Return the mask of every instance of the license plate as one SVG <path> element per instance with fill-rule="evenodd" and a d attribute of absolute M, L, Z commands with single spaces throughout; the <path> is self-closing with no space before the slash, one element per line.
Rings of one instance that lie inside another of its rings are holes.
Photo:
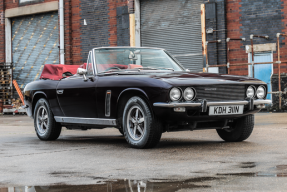
<path fill-rule="evenodd" d="M 239 114 L 243 114 L 244 106 L 242 105 L 231 105 L 229 106 L 210 106 L 209 109 L 209 115 L 228 115 Z"/>

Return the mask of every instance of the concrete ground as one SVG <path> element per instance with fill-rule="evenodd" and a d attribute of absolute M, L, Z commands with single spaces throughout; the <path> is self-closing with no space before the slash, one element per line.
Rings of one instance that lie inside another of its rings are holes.
<path fill-rule="evenodd" d="M 130 148 L 116 129 L 110 129 L 83 131 L 72 131 L 64 129 L 59 139 L 55 141 L 47 142 L 40 141 L 36 136 L 33 126 L 33 120 L 25 116 L 0 116 L 0 192 L 9 190 L 4 187 L 27 186 L 50 186 L 50 191 L 80 191 L 79 187 L 88 191 L 106 191 L 111 188 L 115 191 L 124 191 L 125 186 L 131 189 L 138 186 L 154 187 L 146 191 L 275 191 L 287 191 L 287 113 L 260 113 L 255 116 L 256 123 L 254 131 L 250 138 L 244 142 L 236 143 L 227 143 L 222 141 L 214 130 L 187 132 L 164 133 L 159 145 L 153 149 L 141 150 Z M 72 187 L 68 185 L 77 185 Z"/>

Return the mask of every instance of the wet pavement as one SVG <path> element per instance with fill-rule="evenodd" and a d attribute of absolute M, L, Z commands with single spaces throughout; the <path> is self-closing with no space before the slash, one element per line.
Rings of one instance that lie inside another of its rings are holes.
<path fill-rule="evenodd" d="M 227 143 L 222 141 L 214 130 L 187 132 L 164 133 L 159 145 L 155 149 L 140 150 L 129 148 L 124 139 L 116 129 L 109 129 L 85 131 L 71 131 L 64 129 L 59 139 L 55 141 L 45 142 L 38 140 L 35 134 L 32 120 L 24 116 L 0 116 L 0 192 L 21 191 L 25 192 L 44 191 L 114 191 L 228 191 L 287 191 L 287 113 L 261 113 L 256 115 L 256 124 L 254 132 L 247 141 L 239 143 Z"/>

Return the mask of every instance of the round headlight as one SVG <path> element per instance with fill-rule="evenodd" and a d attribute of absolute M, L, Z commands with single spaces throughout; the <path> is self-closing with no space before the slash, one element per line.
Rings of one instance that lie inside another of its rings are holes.
<path fill-rule="evenodd" d="M 255 90 L 254 86 L 249 86 L 246 92 L 247 97 L 249 98 L 253 98 L 255 94 Z"/>
<path fill-rule="evenodd" d="M 265 87 L 263 86 L 259 86 L 256 93 L 258 99 L 263 99 L 265 97 L 266 93 Z"/>
<path fill-rule="evenodd" d="M 195 97 L 195 93 L 194 89 L 189 87 L 190 88 L 186 88 L 183 95 L 184 99 L 187 101 L 193 100 Z"/>
<path fill-rule="evenodd" d="M 170 92 L 170 98 L 172 101 L 176 101 L 180 99 L 181 97 L 181 90 L 178 88 L 172 88 Z"/>

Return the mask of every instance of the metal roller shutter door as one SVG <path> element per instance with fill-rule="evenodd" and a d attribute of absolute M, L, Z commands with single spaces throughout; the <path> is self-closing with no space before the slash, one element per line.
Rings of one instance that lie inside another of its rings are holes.
<path fill-rule="evenodd" d="M 12 41 L 13 73 L 13 77 L 19 84 L 20 88 L 24 88 L 25 85 L 30 82 L 38 79 L 42 71 L 44 64 L 59 64 L 59 53 L 58 44 L 59 40 L 58 27 L 58 14 L 59 13 L 55 12 L 48 13 L 28 16 L 23 17 L 13 18 L 12 23 Z"/>
<path fill-rule="evenodd" d="M 166 49 L 169 52 L 185 67 L 197 72 L 202 71 L 203 65 L 202 49 L 201 26 L 201 11 L 200 6 L 203 2 L 200 0 L 141 0 L 140 6 L 141 18 L 141 46 L 148 47 L 157 47 Z"/>

